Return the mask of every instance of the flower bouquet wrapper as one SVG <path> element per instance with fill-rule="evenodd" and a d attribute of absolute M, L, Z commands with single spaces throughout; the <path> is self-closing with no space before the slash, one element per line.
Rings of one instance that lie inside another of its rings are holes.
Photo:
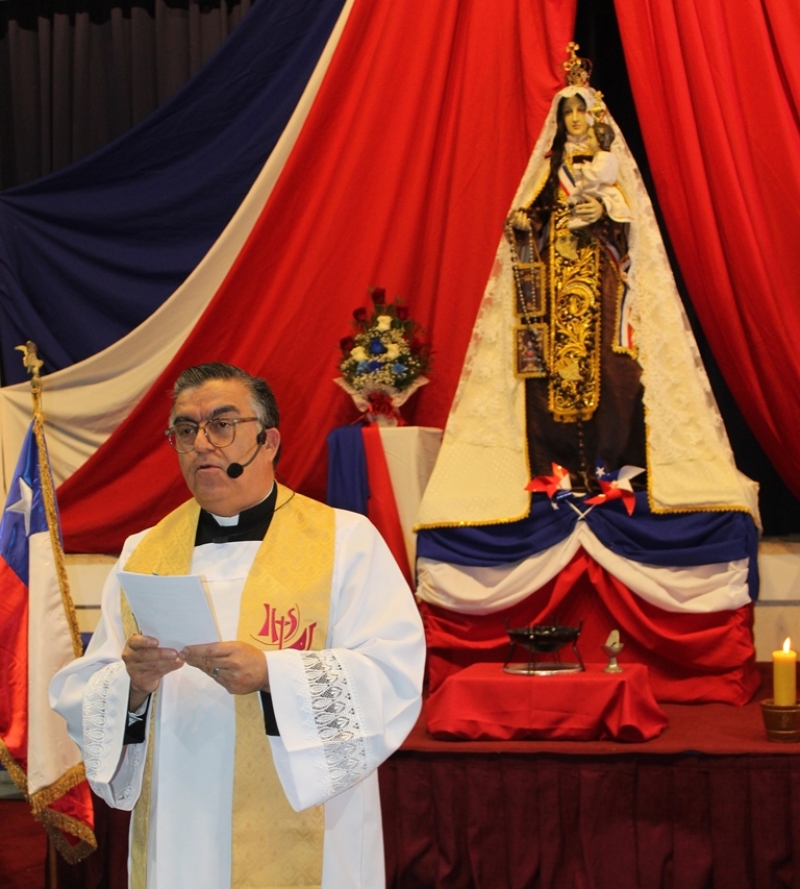
<path fill-rule="evenodd" d="M 335 378 L 334 382 L 351 396 L 356 407 L 364 414 L 369 422 L 385 426 L 402 426 L 406 424 L 398 409 L 420 388 L 429 382 L 428 378 L 420 375 L 409 387 L 402 391 L 374 390 L 358 390 L 353 388 L 344 377 Z"/>
<path fill-rule="evenodd" d="M 361 306 L 353 312 L 354 334 L 339 340 L 342 356 L 338 367 L 343 376 L 333 380 L 352 397 L 355 405 L 368 422 L 386 426 L 405 425 L 399 409 L 421 386 L 430 382 L 424 374 L 430 366 L 430 348 L 420 337 L 421 329 L 417 323 L 409 318 L 408 308 L 396 298 L 392 303 L 387 302 L 384 288 L 372 288 L 370 292 L 373 304 L 372 312 Z"/>

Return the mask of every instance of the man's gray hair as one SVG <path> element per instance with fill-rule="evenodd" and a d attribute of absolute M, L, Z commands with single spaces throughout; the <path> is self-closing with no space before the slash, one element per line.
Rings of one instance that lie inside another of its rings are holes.
<path fill-rule="evenodd" d="M 264 379 L 250 375 L 240 368 L 220 362 L 211 362 L 185 369 L 177 378 L 173 388 L 173 400 L 172 411 L 179 395 L 185 390 L 199 387 L 211 380 L 239 380 L 249 388 L 255 414 L 264 428 L 279 428 L 279 412 L 273 392 Z"/>

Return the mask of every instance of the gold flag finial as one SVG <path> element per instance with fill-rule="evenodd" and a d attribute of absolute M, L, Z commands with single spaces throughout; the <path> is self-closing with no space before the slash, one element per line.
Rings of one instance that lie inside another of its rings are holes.
<path fill-rule="evenodd" d="M 23 362 L 28 372 L 32 374 L 34 381 L 39 381 L 39 369 L 43 366 L 43 362 L 38 356 L 36 344 L 31 341 L 27 341 L 24 345 L 17 346 L 16 349 L 23 352 Z"/>
<path fill-rule="evenodd" d="M 18 350 L 23 352 L 23 363 L 29 374 L 31 374 L 31 384 L 34 403 L 34 412 L 39 411 L 41 406 L 41 385 L 40 370 L 44 363 L 38 356 L 37 347 L 35 343 L 29 340 L 23 345 L 15 347 Z"/>

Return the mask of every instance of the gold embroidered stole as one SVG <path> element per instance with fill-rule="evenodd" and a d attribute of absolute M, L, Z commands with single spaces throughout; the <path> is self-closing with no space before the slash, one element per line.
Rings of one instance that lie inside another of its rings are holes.
<path fill-rule="evenodd" d="M 131 823 L 130 844 L 129 854 L 131 859 L 129 889 L 146 889 L 146 870 L 152 775 L 153 752 L 155 743 L 156 719 L 150 718 L 149 730 L 142 786 L 139 798 L 135 807 Z M 124 593 L 121 589 L 121 609 L 124 634 L 126 639 L 140 631 Z M 156 712 L 158 700 L 158 688 L 151 696 L 148 711 L 151 717 Z"/>
<path fill-rule="evenodd" d="M 241 599 L 237 638 L 266 652 L 282 648 L 319 649 L 326 645 L 335 536 L 334 513 L 330 508 L 278 486 L 278 499 L 271 525 L 248 573 Z M 275 770 L 257 693 L 235 696 L 236 732 L 232 823 L 232 889 L 282 889 L 286 887 L 318 887 L 321 882 L 324 821 L 322 805 L 296 814 L 288 803 Z M 160 574 L 186 574 L 190 569 L 199 512 L 196 501 L 189 501 L 167 516 L 144 537 L 127 562 L 124 570 Z M 155 703 L 150 706 L 150 729 L 143 790 L 133 815 L 130 889 L 146 889 L 146 859 Z M 122 595 L 123 621 L 132 621 L 129 606 Z"/>
<path fill-rule="evenodd" d="M 600 357 L 601 315 L 600 290 L 600 245 L 596 238 L 576 235 L 566 225 L 571 215 L 564 194 L 559 189 L 557 204 L 552 213 L 549 263 L 550 282 L 550 365 L 548 407 L 556 421 L 571 422 L 590 419 L 598 405 L 600 394 Z"/>

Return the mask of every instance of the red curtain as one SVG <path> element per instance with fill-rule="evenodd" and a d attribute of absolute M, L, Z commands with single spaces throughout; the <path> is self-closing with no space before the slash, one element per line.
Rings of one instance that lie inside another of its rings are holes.
<path fill-rule="evenodd" d="M 661 207 L 696 312 L 721 371 L 746 420 L 788 487 L 800 497 L 800 453 L 795 436 L 800 420 L 800 307 L 796 250 L 800 181 L 800 117 L 798 106 L 800 98 L 800 4 L 784 0 L 614 0 L 636 106 Z"/>
<path fill-rule="evenodd" d="M 174 456 L 163 440 L 170 387 L 181 368 L 208 360 L 227 360 L 269 379 L 281 406 L 284 446 L 281 467 L 291 487 L 323 499 L 328 430 L 355 418 L 352 402 L 334 385 L 340 338 L 351 332 L 352 310 L 367 303 L 369 286 L 384 286 L 389 296 L 401 295 L 424 328 L 435 353 L 432 380 L 409 405 L 407 421 L 439 427 L 445 423 L 482 293 L 491 270 L 504 219 L 552 97 L 563 82 L 564 47 L 572 35 L 576 0 L 475 0 L 469 3 L 396 3 L 391 0 L 357 0 L 324 83 L 289 162 L 239 258 L 197 326 L 165 372 L 115 434 L 58 491 L 66 548 L 78 552 L 117 552 L 127 534 L 151 524 L 187 496 Z"/>

